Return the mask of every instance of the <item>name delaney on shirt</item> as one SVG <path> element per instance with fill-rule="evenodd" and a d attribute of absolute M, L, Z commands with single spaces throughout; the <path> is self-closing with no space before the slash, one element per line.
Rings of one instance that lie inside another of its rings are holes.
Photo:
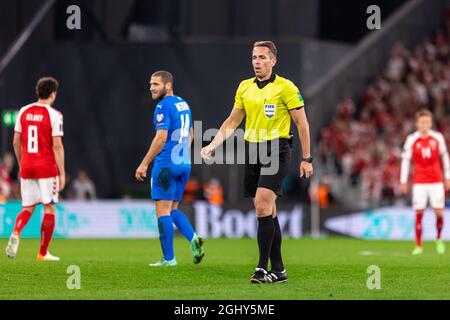
<path fill-rule="evenodd" d="M 27 114 L 26 117 L 26 121 L 40 122 L 42 121 L 44 117 L 43 115 L 35 114 Z"/>

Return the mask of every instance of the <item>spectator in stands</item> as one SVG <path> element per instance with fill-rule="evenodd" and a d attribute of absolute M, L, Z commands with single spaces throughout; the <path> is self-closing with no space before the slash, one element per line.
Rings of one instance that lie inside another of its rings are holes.
<path fill-rule="evenodd" d="M 13 200 L 20 201 L 21 199 L 21 195 L 20 182 L 16 180 L 13 180 L 11 187 L 11 190 L 8 200 Z"/>
<path fill-rule="evenodd" d="M 14 156 L 10 153 L 5 153 L 0 163 L 0 203 L 4 203 L 8 200 L 11 193 L 12 186 L 13 180 L 11 176 L 14 165 Z"/>
<path fill-rule="evenodd" d="M 182 201 L 185 205 L 186 204 L 192 203 L 198 200 L 202 200 L 203 198 L 203 192 L 201 183 L 198 180 L 195 176 L 191 175 L 186 185 Z"/>
<path fill-rule="evenodd" d="M 76 198 L 72 177 L 67 171 L 66 173 L 66 188 L 63 189 L 60 193 L 60 198 L 65 200 L 74 199 Z"/>
<path fill-rule="evenodd" d="M 400 80 L 404 72 L 405 68 L 405 63 L 404 59 L 405 55 L 405 51 L 406 51 L 402 44 L 398 43 L 394 46 L 394 47 L 391 52 L 390 58 L 387 63 L 387 66 L 386 75 L 389 80 Z"/>
<path fill-rule="evenodd" d="M 72 186 L 75 197 L 75 199 L 80 200 L 96 199 L 96 190 L 95 186 L 93 182 L 89 177 L 86 171 L 84 170 L 80 170 L 77 175 L 77 178 L 74 179 L 73 182 Z"/>
<path fill-rule="evenodd" d="M 329 178 L 328 176 L 324 176 L 320 181 L 319 183 L 312 183 L 311 192 L 311 201 L 316 202 L 320 209 L 326 209 L 330 207 L 330 205 L 334 204 L 334 197 L 331 192 L 329 184 Z"/>
<path fill-rule="evenodd" d="M 204 195 L 208 202 L 213 205 L 222 206 L 224 202 L 223 195 L 223 189 L 219 180 L 218 179 L 213 177 L 204 185 Z"/>

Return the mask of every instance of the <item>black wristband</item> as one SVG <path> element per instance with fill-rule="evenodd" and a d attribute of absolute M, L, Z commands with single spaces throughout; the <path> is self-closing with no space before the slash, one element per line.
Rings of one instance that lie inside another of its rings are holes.
<path fill-rule="evenodd" d="M 300 161 L 305 162 L 312 163 L 313 161 L 313 157 L 312 156 L 307 158 L 302 158 L 302 160 Z"/>

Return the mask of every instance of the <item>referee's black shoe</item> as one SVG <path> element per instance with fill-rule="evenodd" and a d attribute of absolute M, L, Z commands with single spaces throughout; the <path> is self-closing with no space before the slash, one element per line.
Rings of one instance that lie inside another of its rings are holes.
<path fill-rule="evenodd" d="M 286 270 L 281 271 L 283 272 L 278 272 L 270 271 L 268 272 L 268 276 L 272 281 L 270 282 L 274 283 L 278 283 L 277 282 L 281 283 L 286 282 L 288 278 L 287 275 Z"/>
<path fill-rule="evenodd" d="M 269 274 L 265 269 L 261 268 L 256 268 L 255 272 L 252 275 L 250 279 L 250 282 L 255 284 L 259 284 L 270 283 L 272 282 L 271 277 L 270 279 Z"/>

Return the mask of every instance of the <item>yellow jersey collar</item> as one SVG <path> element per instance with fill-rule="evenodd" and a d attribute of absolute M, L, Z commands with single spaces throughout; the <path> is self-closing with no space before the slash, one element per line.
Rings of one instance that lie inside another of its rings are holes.
<path fill-rule="evenodd" d="M 256 83 L 259 89 L 263 89 L 264 87 L 270 83 L 273 83 L 276 79 L 277 75 L 274 73 L 272 73 L 271 77 L 268 79 L 263 81 L 259 81 L 255 76 L 255 78 L 253 82 Z"/>

